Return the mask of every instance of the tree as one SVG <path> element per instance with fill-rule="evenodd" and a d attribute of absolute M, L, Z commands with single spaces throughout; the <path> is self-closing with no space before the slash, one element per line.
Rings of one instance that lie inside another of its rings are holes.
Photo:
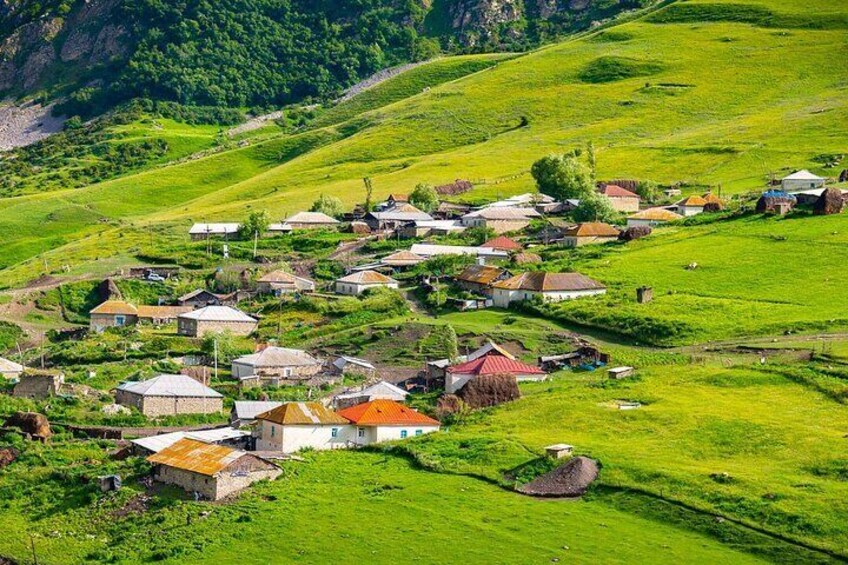
<path fill-rule="evenodd" d="M 596 178 L 596 159 L 594 143 L 590 140 L 587 145 L 587 159 L 591 174 L 593 178 Z"/>
<path fill-rule="evenodd" d="M 434 329 L 434 350 L 444 357 L 453 362 L 458 358 L 459 352 L 457 335 L 451 324 L 445 324 Z"/>
<path fill-rule="evenodd" d="M 574 219 L 579 222 L 590 222 L 599 221 L 608 222 L 614 220 L 617 215 L 608 197 L 596 192 L 592 192 L 582 197 L 578 207 L 574 210 L 573 215 Z"/>
<path fill-rule="evenodd" d="M 659 195 L 659 189 L 656 182 L 649 180 L 639 181 L 636 187 L 636 191 L 640 196 L 643 199 L 649 202 L 655 201 Z"/>
<path fill-rule="evenodd" d="M 210 358 L 214 357 L 217 343 L 217 355 L 218 365 L 228 365 L 232 360 L 247 352 L 244 348 L 240 347 L 235 337 L 228 331 L 217 333 L 207 333 L 204 337 L 201 344 L 201 350 Z"/>
<path fill-rule="evenodd" d="M 439 198 L 438 194 L 432 186 L 425 184 L 418 184 L 410 195 L 410 203 L 425 212 L 429 213 L 435 210 L 439 204 Z"/>
<path fill-rule="evenodd" d="M 536 182 L 539 191 L 558 200 L 563 201 L 569 199 L 582 199 L 585 195 L 595 192 L 595 183 L 590 169 L 582 163 L 576 154 L 570 155 L 550 155 L 535 162 L 531 168 L 531 173 Z"/>
<path fill-rule="evenodd" d="M 344 211 L 343 205 L 340 199 L 332 196 L 328 196 L 322 193 L 314 203 L 310 209 L 313 212 L 319 212 L 335 218 L 341 217 L 343 215 Z"/>
<path fill-rule="evenodd" d="M 270 220 L 267 212 L 263 210 L 264 211 L 255 211 L 250 213 L 245 221 L 241 225 L 239 229 L 241 238 L 244 239 L 250 239 L 261 235 L 266 232 L 270 224 Z"/>
<path fill-rule="evenodd" d="M 365 212 L 370 212 L 372 209 L 373 202 L 372 204 L 373 185 L 370 177 L 365 177 L 363 180 L 365 186 L 366 196 L 364 206 Z"/>

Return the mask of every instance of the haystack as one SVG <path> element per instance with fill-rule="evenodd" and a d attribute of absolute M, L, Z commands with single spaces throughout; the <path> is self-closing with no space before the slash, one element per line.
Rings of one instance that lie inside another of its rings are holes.
<path fill-rule="evenodd" d="M 626 229 L 619 234 L 619 240 L 627 242 L 628 241 L 632 241 L 651 234 L 653 230 L 648 226 L 634 226 Z"/>
<path fill-rule="evenodd" d="M 795 207 L 797 203 L 797 198 L 783 191 L 775 190 L 770 190 L 763 193 L 756 205 L 756 213 L 785 213 Z"/>
<path fill-rule="evenodd" d="M 365 222 L 359 221 L 352 221 L 349 226 L 349 231 L 355 234 L 366 235 L 371 233 L 371 228 Z"/>
<path fill-rule="evenodd" d="M 582 456 L 578 456 L 549 472 L 518 488 L 519 492 L 532 496 L 549 497 L 578 497 L 583 495 L 597 478 L 599 473 L 599 465 L 595 460 Z"/>
<path fill-rule="evenodd" d="M 465 407 L 465 403 L 457 396 L 452 394 L 445 394 L 438 398 L 436 406 L 436 415 L 440 420 L 444 418 L 458 413 Z"/>
<path fill-rule="evenodd" d="M 538 255 L 534 253 L 522 252 L 517 254 L 513 257 L 513 261 L 516 265 L 533 264 L 537 264 L 542 262 L 542 258 Z"/>
<path fill-rule="evenodd" d="M 52 435 L 48 419 L 43 414 L 32 412 L 17 412 L 5 420 L 4 427 L 15 427 L 35 438 L 44 439 L 49 439 Z"/>
<path fill-rule="evenodd" d="M 515 376 L 508 374 L 494 374 L 490 375 L 481 375 L 467 382 L 457 393 L 458 397 L 470 407 L 474 409 L 492 406 L 518 399 L 521 395 Z"/>
<path fill-rule="evenodd" d="M 814 213 L 818 215 L 829 215 L 838 214 L 842 212 L 844 208 L 844 202 L 841 190 L 832 187 L 824 190 L 814 205 Z"/>
<path fill-rule="evenodd" d="M 722 203 L 718 202 L 707 202 L 704 206 L 703 211 L 706 213 L 716 213 L 722 211 L 723 207 Z"/>
<path fill-rule="evenodd" d="M 10 447 L 0 449 L 0 469 L 1 469 L 9 465 L 17 459 L 19 455 L 19 451 L 17 449 Z"/>

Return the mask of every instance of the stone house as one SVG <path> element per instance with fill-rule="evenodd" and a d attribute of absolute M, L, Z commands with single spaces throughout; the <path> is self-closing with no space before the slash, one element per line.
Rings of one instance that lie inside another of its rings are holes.
<path fill-rule="evenodd" d="M 606 294 L 606 286 L 584 275 L 577 273 L 561 273 L 527 272 L 493 284 L 493 291 L 492 298 L 496 307 L 507 308 L 511 302 L 532 300 L 540 296 L 545 302 L 553 302 L 603 294 Z"/>
<path fill-rule="evenodd" d="M 11 396 L 19 398 L 26 398 L 38 400 L 42 400 L 59 394 L 61 387 L 64 383 L 64 374 L 59 372 L 53 372 L 42 370 L 25 369 L 19 376 L 19 380 L 15 385 Z"/>
<path fill-rule="evenodd" d="M 335 280 L 335 291 L 339 294 L 357 296 L 368 290 L 375 288 L 386 288 L 397 289 L 399 285 L 397 281 L 387 276 L 372 270 L 356 272 Z"/>
<path fill-rule="evenodd" d="M 532 220 L 542 217 L 534 208 L 512 207 L 488 207 L 465 215 L 461 219 L 462 224 L 467 227 L 480 227 L 491 228 L 496 234 L 519 231 L 527 227 Z"/>
<path fill-rule="evenodd" d="M 254 318 L 237 309 L 227 306 L 209 306 L 178 315 L 178 334 L 193 337 L 200 337 L 207 333 L 212 333 L 228 331 L 235 335 L 246 336 L 256 330 L 258 323 Z"/>
<path fill-rule="evenodd" d="M 138 321 L 138 309 L 134 306 L 122 300 L 107 300 L 90 311 L 90 330 L 100 332 L 110 327 L 121 327 L 129 325 L 135 325 Z"/>
<path fill-rule="evenodd" d="M 258 415 L 256 419 L 258 423 L 257 451 L 280 451 L 284 453 L 293 453 L 305 448 L 323 450 L 347 447 L 350 433 L 349 421 L 318 402 L 287 402 L 276 408 Z"/>
<path fill-rule="evenodd" d="M 589 223 L 582 223 L 566 229 L 563 233 L 562 240 L 562 244 L 567 247 L 578 247 L 583 245 L 599 243 L 600 244 L 618 240 L 619 231 L 614 227 L 606 223 L 600 222 L 591 222 Z"/>
<path fill-rule="evenodd" d="M 281 470 L 270 462 L 246 452 L 219 445 L 205 443 L 194 439 L 184 438 L 146 459 L 154 465 L 153 478 L 157 481 L 178 486 L 190 493 L 196 493 L 204 499 L 215 501 L 239 492 L 255 482 L 266 479 L 273 480 L 281 474 Z"/>
<path fill-rule="evenodd" d="M 197 289 L 182 296 L 177 299 L 177 304 L 181 306 L 190 306 L 193 308 L 200 308 L 211 305 L 231 305 L 231 299 L 230 295 L 226 295 L 216 294 L 204 289 Z"/>
<path fill-rule="evenodd" d="M 191 312 L 194 308 L 190 306 L 155 306 L 141 305 L 137 307 L 137 318 L 140 323 L 144 322 L 156 325 L 163 325 L 175 322 L 180 314 Z"/>
<path fill-rule="evenodd" d="M 264 275 L 257 280 L 257 289 L 260 294 L 272 294 L 276 295 L 289 294 L 300 292 L 311 292 L 315 290 L 315 282 L 309 279 L 281 271 L 277 270 Z"/>
<path fill-rule="evenodd" d="M 223 407 L 223 395 L 188 376 L 163 374 L 148 380 L 127 382 L 118 386 L 115 393 L 116 403 L 124 406 L 135 407 L 146 416 L 155 417 L 182 414 L 203 414 L 220 412 Z"/>
<path fill-rule="evenodd" d="M 252 386 L 294 384 L 307 380 L 321 372 L 323 367 L 323 363 L 305 351 L 274 346 L 269 346 L 256 353 L 240 357 L 232 361 L 231 367 L 233 377 L 239 380 L 242 386 Z"/>
<path fill-rule="evenodd" d="M 441 425 L 438 421 L 418 412 L 413 409 L 391 400 L 374 400 L 346 408 L 338 411 L 338 415 L 349 421 L 352 427 L 350 440 L 353 445 L 360 446 L 418 436 L 438 431 Z"/>
<path fill-rule="evenodd" d="M 610 201 L 614 210 L 627 213 L 639 211 L 640 205 L 640 196 L 620 186 L 612 184 L 608 184 L 599 188 L 599 192 L 607 197 Z"/>
<path fill-rule="evenodd" d="M 332 369 L 340 374 L 351 374 L 360 375 L 366 377 L 373 377 L 377 371 L 376 367 L 371 363 L 364 359 L 342 355 L 333 361 L 332 365 Z"/>

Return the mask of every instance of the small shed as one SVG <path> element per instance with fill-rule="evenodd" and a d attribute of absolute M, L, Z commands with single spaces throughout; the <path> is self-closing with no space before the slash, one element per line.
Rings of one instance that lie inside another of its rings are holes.
<path fill-rule="evenodd" d="M 245 336 L 253 332 L 258 325 L 257 320 L 237 309 L 227 306 L 209 306 L 178 315 L 178 334 L 193 337 L 202 337 L 205 333 L 229 331 L 234 335 Z"/>
<path fill-rule="evenodd" d="M 12 393 L 13 397 L 41 400 L 57 395 L 64 381 L 64 374 L 59 372 L 53 372 L 41 370 L 39 371 L 28 369 L 20 374 L 19 381 L 15 386 Z"/>
<path fill-rule="evenodd" d="M 573 446 L 568 444 L 561 443 L 559 444 L 555 444 L 545 447 L 546 456 L 556 459 L 561 459 L 566 457 L 570 457 L 573 453 Z"/>
<path fill-rule="evenodd" d="M 607 374 L 610 379 L 614 379 L 618 380 L 632 376 L 635 372 L 634 367 L 628 366 L 619 366 L 608 369 Z"/>

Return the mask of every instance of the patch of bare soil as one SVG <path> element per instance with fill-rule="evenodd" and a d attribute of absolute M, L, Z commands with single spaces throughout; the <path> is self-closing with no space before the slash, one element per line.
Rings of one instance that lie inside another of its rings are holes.
<path fill-rule="evenodd" d="M 145 494 L 140 494 L 130 499 L 121 507 L 110 513 L 111 517 L 120 519 L 132 515 L 142 514 L 148 511 L 152 496 Z"/>
<path fill-rule="evenodd" d="M 582 456 L 578 456 L 549 472 L 518 488 L 519 492 L 532 496 L 549 497 L 578 497 L 583 495 L 597 478 L 599 473 L 599 465 L 595 460 Z"/>
<path fill-rule="evenodd" d="M 44 106 L 34 103 L 28 103 L 20 105 L 7 102 L 0 104 L 0 152 L 32 144 L 52 134 L 62 130 L 65 118 L 52 115 L 53 105 Z"/>

